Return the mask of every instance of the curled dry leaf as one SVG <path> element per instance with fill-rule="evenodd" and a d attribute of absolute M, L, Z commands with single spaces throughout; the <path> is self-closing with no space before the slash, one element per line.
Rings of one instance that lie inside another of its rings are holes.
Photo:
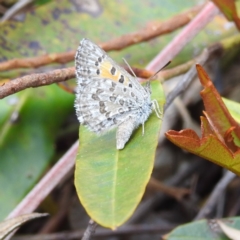
<path fill-rule="evenodd" d="M 27 214 L 23 215 L 13 218 L 6 220 L 0 223 L 0 239 L 2 239 L 6 237 L 7 235 L 20 226 L 24 223 L 28 221 L 36 218 L 43 217 L 49 215 L 46 213 L 30 213 L 32 214 Z"/>
<path fill-rule="evenodd" d="M 219 165 L 228 169 L 236 174 L 240 175 L 240 127 L 230 114 L 221 97 L 215 88 L 210 79 L 204 70 L 200 65 L 197 65 L 198 76 L 204 88 L 201 92 L 202 97 L 206 111 L 204 113 L 205 117 L 201 117 L 201 129 L 202 135 L 201 139 L 192 129 L 186 129 L 179 132 L 171 130 L 165 134 L 167 138 L 178 146 L 186 150 L 209 160 Z"/>

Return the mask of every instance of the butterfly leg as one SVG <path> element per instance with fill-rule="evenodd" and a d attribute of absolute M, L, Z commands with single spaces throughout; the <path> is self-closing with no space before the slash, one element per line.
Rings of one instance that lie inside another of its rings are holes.
<path fill-rule="evenodd" d="M 142 123 L 142 136 L 144 136 L 144 132 L 145 128 L 144 127 L 144 123 Z"/>
<path fill-rule="evenodd" d="M 123 149 L 126 143 L 129 139 L 131 136 L 133 131 L 137 126 L 136 120 L 134 118 L 130 117 L 130 118 L 119 125 L 117 129 L 116 138 L 116 144 L 117 149 Z"/>

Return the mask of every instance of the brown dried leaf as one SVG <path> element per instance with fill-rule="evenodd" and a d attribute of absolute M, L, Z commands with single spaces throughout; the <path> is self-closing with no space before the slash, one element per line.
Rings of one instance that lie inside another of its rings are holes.
<path fill-rule="evenodd" d="M 0 222 L 0 239 L 2 239 L 5 237 L 14 230 L 19 227 L 24 223 L 28 221 L 36 218 L 43 217 L 49 215 L 46 213 L 30 213 L 32 214 L 27 214 L 19 216 L 14 218 L 8 219 L 2 222 Z"/>

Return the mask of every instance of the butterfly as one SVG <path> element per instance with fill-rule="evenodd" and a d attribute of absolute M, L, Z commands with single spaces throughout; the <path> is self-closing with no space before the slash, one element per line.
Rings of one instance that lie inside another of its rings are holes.
<path fill-rule="evenodd" d="M 140 84 L 136 77 L 131 76 L 128 72 L 116 63 L 107 55 L 105 51 L 88 39 L 82 39 L 76 53 L 75 59 L 75 63 L 77 82 L 76 97 L 75 102 L 76 114 L 80 123 L 86 126 L 89 130 L 99 134 L 106 132 L 115 127 L 117 127 L 116 136 L 116 149 L 123 149 L 131 136 L 132 132 L 140 125 L 142 125 L 144 135 L 144 124 L 154 109 L 157 115 L 160 119 L 161 113 L 158 104 L 156 100 L 151 100 L 151 91 L 149 81 L 144 87 Z"/>

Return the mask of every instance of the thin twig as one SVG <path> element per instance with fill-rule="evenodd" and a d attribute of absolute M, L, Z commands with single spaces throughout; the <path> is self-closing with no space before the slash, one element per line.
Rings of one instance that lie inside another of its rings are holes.
<path fill-rule="evenodd" d="M 196 68 L 194 64 L 190 69 L 184 76 L 183 80 L 179 82 L 175 88 L 169 93 L 166 99 L 166 103 L 164 107 L 164 112 L 168 108 L 175 98 L 185 91 L 188 86 L 195 77 L 197 74 Z M 204 49 L 201 55 L 196 59 L 196 63 L 198 63 L 201 65 L 203 65 L 207 60 L 209 56 L 209 53 L 207 49 Z"/>
<path fill-rule="evenodd" d="M 89 240 L 93 237 L 92 236 L 95 232 L 97 225 L 96 221 L 95 223 L 91 218 L 88 225 L 88 226 L 83 235 L 82 240 Z"/>
<path fill-rule="evenodd" d="M 75 70 L 74 66 L 69 68 L 65 68 L 51 71 L 47 73 L 32 74 L 15 79 L 11 81 L 5 82 L 0 88 L 0 99 L 28 88 L 34 87 L 38 87 L 52 84 L 57 83 L 75 78 Z M 202 57 L 200 56 L 195 60 L 191 60 L 183 64 L 177 66 L 173 68 L 161 71 L 157 74 L 157 78 L 166 80 L 178 75 L 184 73 L 189 70 L 196 61 Z M 155 73 L 145 69 L 141 69 L 132 67 L 132 69 L 138 78 L 144 78 L 148 79 Z M 222 50 L 222 46 L 220 44 L 216 44 L 214 51 Z M 69 89 L 65 88 L 65 90 L 71 92 Z"/>
<path fill-rule="evenodd" d="M 0 22 L 3 22 L 9 19 L 14 16 L 14 15 L 25 7 L 32 2 L 34 1 L 32 0 L 19 0 L 21 1 L 17 1 L 10 9 L 8 9 L 0 20 Z"/>
<path fill-rule="evenodd" d="M 128 225 L 137 223 L 140 219 L 142 219 L 155 207 L 160 205 L 168 197 L 165 193 L 158 192 L 158 193 L 153 196 L 153 197 L 146 200 L 140 204 L 132 216 L 128 221 L 127 223 Z M 201 161 L 197 161 L 195 156 L 192 157 L 195 159 L 190 159 L 194 162 L 186 167 L 188 168 L 183 167 L 178 169 L 177 173 L 176 173 L 167 180 L 166 180 L 165 184 L 167 185 L 174 186 L 180 186 L 183 182 L 185 180 L 190 176 L 202 166 L 202 162 Z"/>
<path fill-rule="evenodd" d="M 15 79 L 7 82 L 0 86 L 0 99 L 28 88 L 34 87 L 38 87 L 60 82 L 75 78 L 75 67 L 70 67 L 72 68 L 68 68 L 51 71 L 47 73 L 32 74 Z M 191 60 L 183 64 L 171 69 L 164 70 L 158 74 L 158 78 L 164 78 L 164 80 L 185 72 L 195 61 Z M 147 78 L 151 77 L 154 73 L 145 69 L 132 68 L 137 77 L 142 78 Z"/>
<path fill-rule="evenodd" d="M 121 227 L 113 231 L 112 230 L 104 229 L 98 229 L 94 235 L 94 239 L 99 237 L 100 239 L 104 239 L 107 237 L 116 237 L 134 235 L 151 234 L 156 233 L 160 234 L 164 234 L 172 230 L 176 225 L 163 226 L 163 224 L 158 225 L 140 224 L 138 225 L 133 225 Z M 72 231 L 70 232 L 64 232 L 48 234 L 21 235 L 17 236 L 17 235 L 12 238 L 12 240 L 72 240 L 79 239 L 83 236 L 84 232 L 85 231 Z"/>
<path fill-rule="evenodd" d="M 0 86 L 0 99 L 30 87 L 37 87 L 47 85 L 54 83 L 60 82 L 71 79 L 71 78 L 75 78 L 75 67 L 70 67 L 72 68 L 68 68 L 56 70 L 46 73 L 32 74 L 22 77 L 16 79 L 5 83 L 4 85 Z"/>
<path fill-rule="evenodd" d="M 192 66 L 195 62 L 195 60 L 191 60 L 189 61 L 188 61 L 175 67 L 163 70 L 160 71 L 153 79 L 167 80 L 179 75 L 182 74 L 186 73 Z M 131 67 L 137 77 L 140 78 L 140 81 L 143 82 L 141 79 L 148 79 L 152 77 L 155 73 L 155 72 L 145 69 L 141 69 L 133 67 Z M 220 48 L 220 45 L 219 46 Z"/>
<path fill-rule="evenodd" d="M 98 45 L 106 51 L 120 50 L 129 46 L 135 44 L 146 41 L 159 36 L 173 31 L 185 25 L 192 20 L 193 17 L 202 9 L 203 5 L 195 7 L 185 12 L 175 16 L 168 20 L 161 22 L 154 22 L 148 24 L 145 28 L 138 31 L 134 33 L 126 34 L 104 43 L 101 43 Z M 53 63 L 65 63 L 73 61 L 75 55 L 75 51 L 69 51 L 71 52 L 60 53 L 56 53 L 48 54 L 36 57 L 18 59 L 14 59 L 0 63 L 0 71 L 21 68 L 35 68 Z"/>
<path fill-rule="evenodd" d="M 184 47 L 188 43 L 214 18 L 214 16 L 218 14 L 219 10 L 212 2 L 208 2 L 207 4 L 193 20 L 186 26 L 184 28 L 153 60 L 149 63 L 147 69 L 155 72 L 159 69 L 160 69 L 164 66 L 176 56 Z"/>
<path fill-rule="evenodd" d="M 182 74 L 186 73 L 192 66 L 195 62 L 195 60 L 190 60 L 186 62 L 175 67 L 169 69 L 163 70 L 158 73 L 157 77 L 161 79 L 161 78 L 165 80 L 167 80 Z"/>
<path fill-rule="evenodd" d="M 8 216 L 7 219 L 15 217 L 24 214 L 30 213 L 34 211 L 39 205 L 49 194 L 63 178 L 63 177 L 67 175 L 74 165 L 78 146 L 78 142 L 76 142 L 59 160 L 52 168 L 41 180 L 27 195 Z"/>
<path fill-rule="evenodd" d="M 155 190 L 156 191 L 154 192 L 159 191 L 165 194 L 174 198 L 179 201 L 180 201 L 186 196 L 190 194 L 190 190 L 189 189 L 177 187 L 169 186 L 166 185 L 156 179 L 152 177 L 151 177 L 147 186 L 147 189 Z"/>
<path fill-rule="evenodd" d="M 67 63 L 73 61 L 76 51 L 68 51 L 70 52 L 58 53 L 46 54 L 41 56 L 26 58 L 13 59 L 6 61 L 0 63 L 0 71 L 4 71 L 13 69 L 22 68 L 35 68 L 47 65 L 53 63 L 58 63 L 62 64 Z"/>
<path fill-rule="evenodd" d="M 233 180 L 236 175 L 233 173 L 229 171 L 226 171 L 224 175 L 215 187 L 207 201 L 197 215 L 194 220 L 197 220 L 208 217 L 208 216 L 212 211 L 216 205 L 217 201 L 221 198 L 221 196 L 230 182 Z"/>
<path fill-rule="evenodd" d="M 185 12 L 175 16 L 168 20 L 160 22 L 154 22 L 147 24 L 147 26 L 137 32 L 128 34 L 118 37 L 100 45 L 103 49 L 107 51 L 114 50 L 120 50 L 134 44 L 150 40 L 161 35 L 169 33 L 185 25 L 191 21 L 199 11 L 203 9 L 203 5 L 199 6 L 196 6 L 189 10 Z"/>
<path fill-rule="evenodd" d="M 38 233 L 40 234 L 44 234 L 52 232 L 54 232 L 58 229 L 60 224 L 65 220 L 67 215 L 68 215 L 69 209 L 69 204 L 70 200 L 72 197 L 71 193 L 72 189 L 72 177 L 70 182 L 69 180 L 62 188 L 60 199 L 58 206 L 58 210 L 57 213 L 50 217 L 47 222 L 46 222 L 42 228 Z"/>

